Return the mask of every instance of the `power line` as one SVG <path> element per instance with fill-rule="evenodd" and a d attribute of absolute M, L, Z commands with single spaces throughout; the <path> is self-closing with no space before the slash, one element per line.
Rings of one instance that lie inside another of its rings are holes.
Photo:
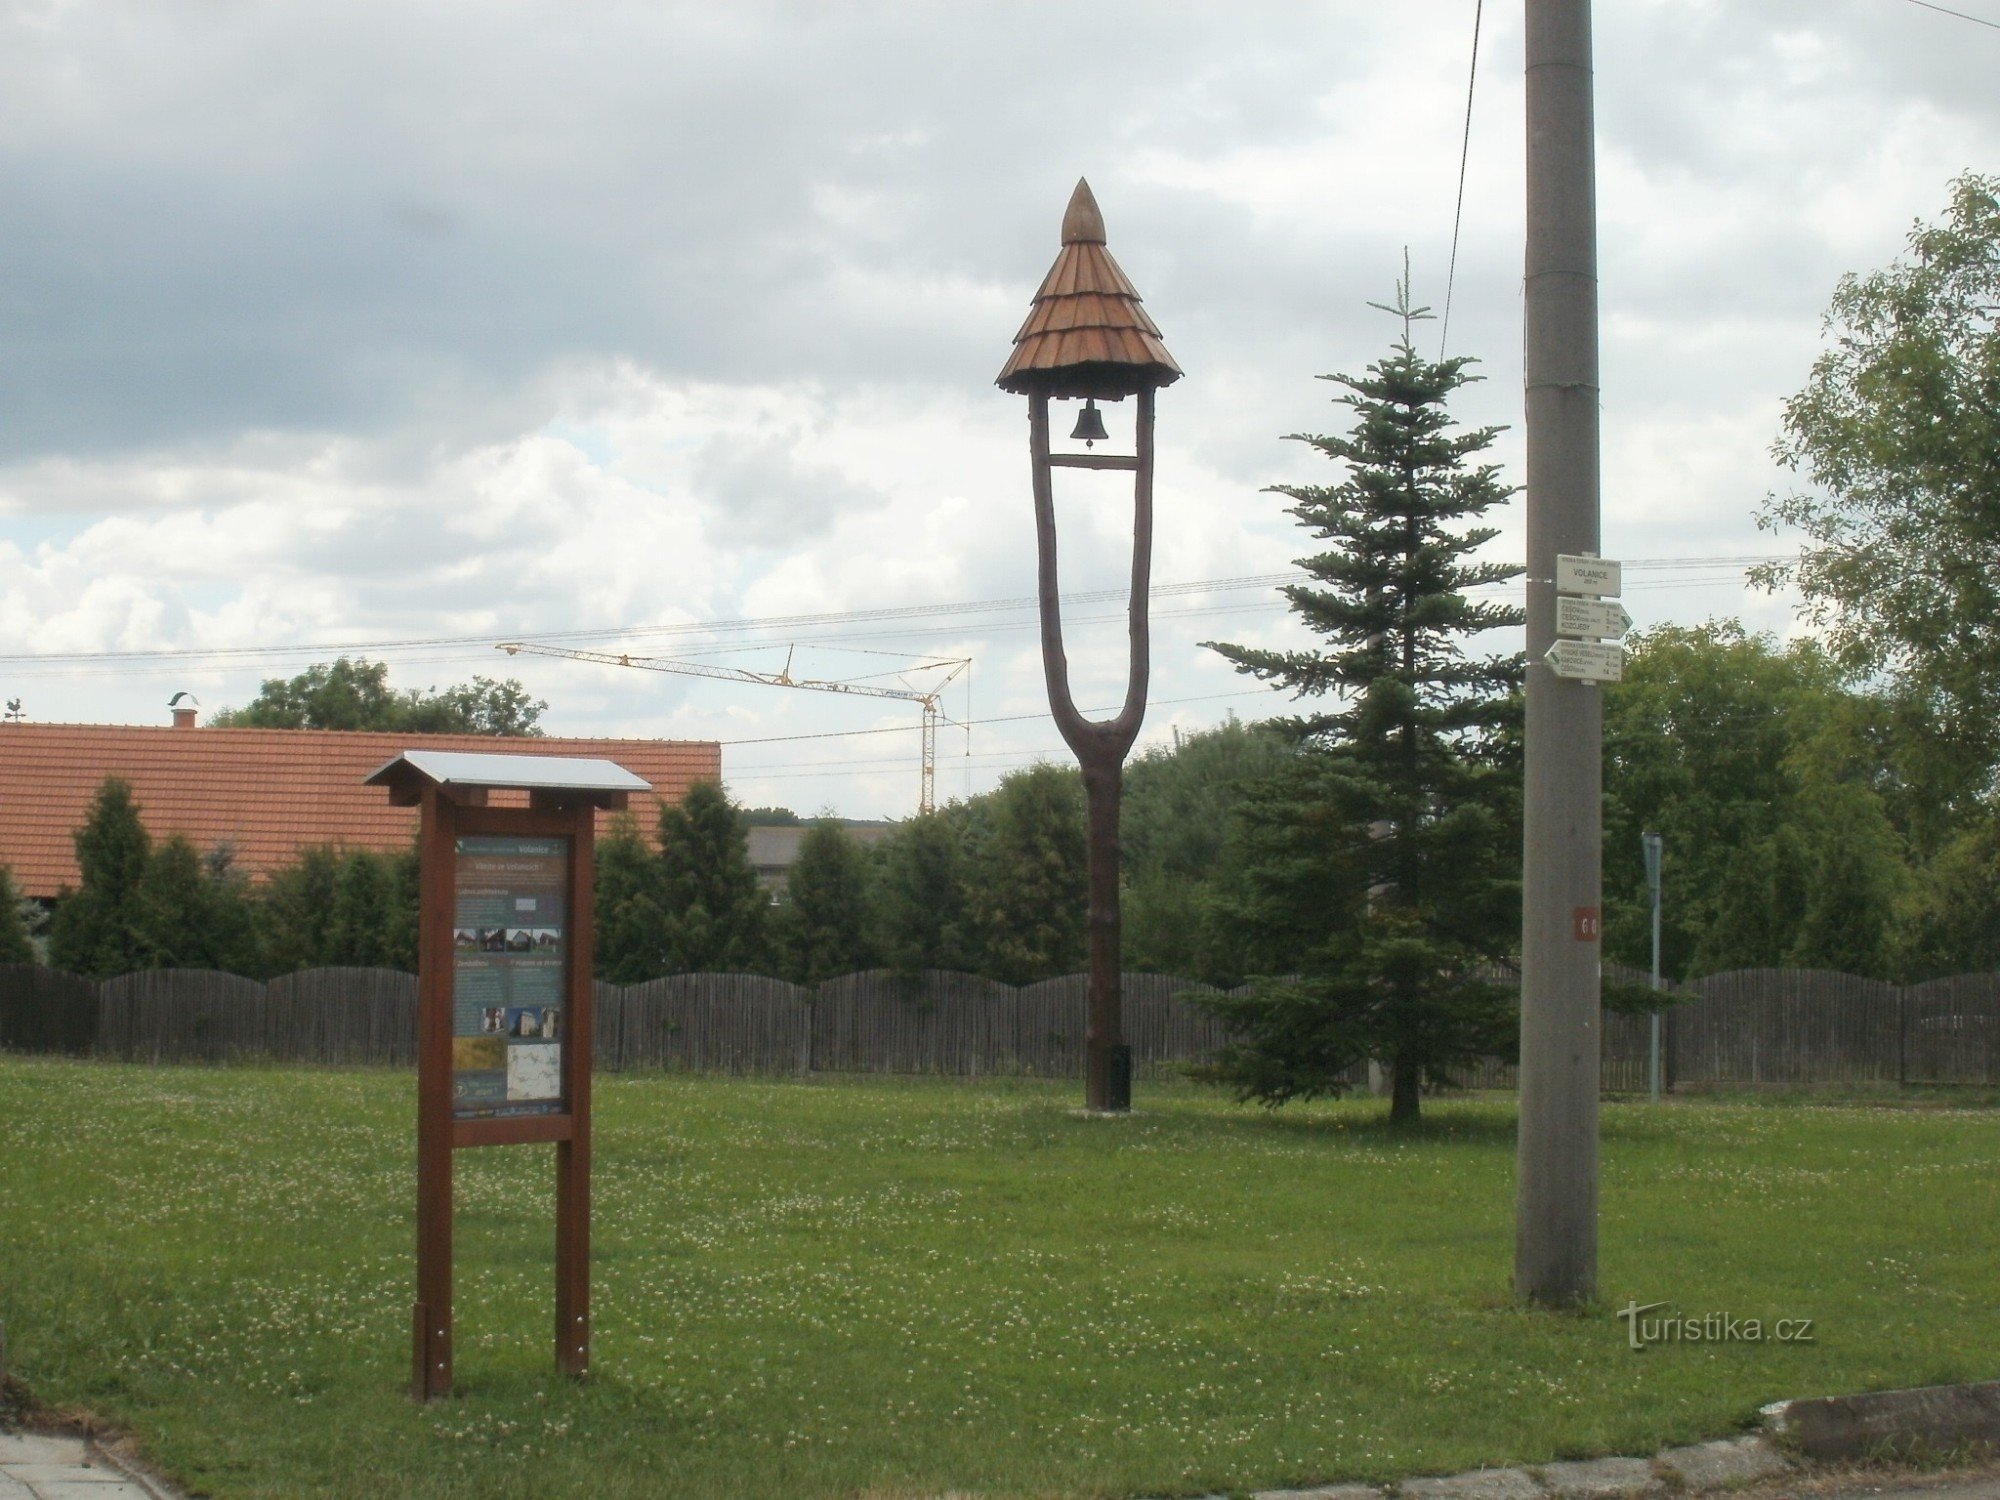
<path fill-rule="evenodd" d="M 753 737 L 713 741 L 720 746 L 752 745 L 918 732 L 920 725 L 895 725 L 856 730 L 811 732 L 797 734 Z M 1280 690 L 1268 687 L 1166 699 L 1148 699 L 1147 707 L 1155 707 L 1242 697 L 1267 696 Z M 969 728 L 998 724 L 1050 719 L 1046 711 L 993 717 L 963 721 L 956 727 Z M 1114 713 L 1121 705 L 1110 705 L 1084 710 L 1088 714 Z"/>
<path fill-rule="evenodd" d="M 1462 143 L 1447 280 L 1440 334 L 1440 362 L 1445 357 L 1462 217 L 1463 201 L 1467 171 L 1479 42 L 1483 12 L 1483 0 L 1476 0 Z"/>
<path fill-rule="evenodd" d="M 354 652 L 429 651 L 456 648 L 491 649 L 500 633 L 473 635 L 416 637 L 382 640 L 341 640 L 285 645 L 161 648 L 139 650 L 0 654 L 0 664 L 42 666 L 66 663 L 163 662 L 276 663 L 289 658 Z M 963 615 L 999 614 L 1038 608 L 1034 596 L 1012 598 L 777 616 L 643 626 L 606 626 L 551 632 L 518 631 L 515 635 L 540 641 L 635 638 L 665 635 L 789 630 L 799 627 Z M 1282 586 L 1307 581 L 1306 573 L 1291 571 L 1154 584 L 1148 595 L 1157 598 Z M 1627 572 L 1741 569 L 1760 564 L 1793 561 L 1789 555 L 1770 555 L 1625 559 Z M 1124 588 L 1064 592 L 1063 603 L 1125 602 L 1129 594 Z M 1173 613 L 1195 614 L 1253 610 L 1259 606 L 1207 606 Z M 849 635 L 845 639 L 881 639 L 920 631 Z M 428 663 L 454 662 L 477 658 L 448 656 L 425 658 Z M 976 627 L 985 632 L 1010 627 L 989 621 Z"/>
<path fill-rule="evenodd" d="M 961 614 L 1000 613 L 1039 606 L 1034 595 L 1012 598 L 759 617 L 652 625 L 605 626 L 557 631 L 512 631 L 511 637 L 541 641 L 611 639 L 794 628 L 818 625 Z M 54 653 L 0 653 L 0 663 L 114 660 L 178 660 L 281 657 L 299 655 L 493 645 L 503 632 L 474 635 L 418 637 L 404 639 L 327 641 L 284 646 L 246 646 Z M 1289 572 L 1156 584 L 1148 592 L 1154 598 L 1278 585 L 1300 576 Z M 1063 593 L 1064 603 L 1088 603 L 1127 599 L 1127 590 L 1120 588 Z"/>
<path fill-rule="evenodd" d="M 1939 13 L 2000 31 L 2000 22 L 1972 15 L 1933 3 L 1929 0 L 1908 0 L 1913 4 Z"/>
<path fill-rule="evenodd" d="M 275 648 L 218 662 L 200 652 L 35 654 L 0 655 L 11 679 L 70 679 L 142 675 L 159 672 L 165 664 L 180 663 L 194 670 L 278 669 L 332 650 L 357 649 L 388 657 L 389 647 L 379 642 L 344 648 L 323 645 Z M 840 644 L 852 640 L 908 640 L 925 637 L 993 636 L 1039 629 L 1039 621 L 1032 619 L 990 620 L 971 625 L 921 625 L 885 630 L 786 635 L 768 641 L 740 640 L 726 646 L 696 649 L 675 648 L 684 657 L 716 656 L 801 645 L 846 650 L 863 649 Z M 1789 560 L 1776 557 L 1626 560 L 1627 573 L 1662 569 L 1687 572 L 1695 576 L 1635 579 L 1626 584 L 1627 597 L 1679 590 L 1721 587 L 1738 580 L 1749 564 Z M 410 646 L 426 654 L 393 656 L 398 667 L 454 666 L 491 661 L 492 638 L 481 636 L 446 644 L 440 651 Z M 1155 620 L 1229 617 L 1266 613 L 1273 607 L 1269 600 L 1253 603 L 1213 604 L 1152 612 Z M 1099 625 L 1123 626 L 1130 618 L 1124 611 L 1072 617 L 1067 625 L 1082 629 Z M 1515 600 L 1525 596 L 1524 585 L 1513 583 L 1478 590 L 1482 596 Z M 1304 581 L 1305 575 L 1272 575 L 1288 582 Z M 1720 571 L 1701 572 L 1714 564 Z"/>

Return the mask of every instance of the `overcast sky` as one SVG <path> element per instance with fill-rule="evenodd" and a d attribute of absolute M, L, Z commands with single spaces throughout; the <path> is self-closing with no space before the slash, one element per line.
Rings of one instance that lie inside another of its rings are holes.
<path fill-rule="evenodd" d="M 550 733 L 718 738 L 738 798 L 865 817 L 907 815 L 918 787 L 917 705 L 498 655 L 493 641 L 538 638 L 769 670 L 929 686 L 919 657 L 972 657 L 944 705 L 978 727 L 941 735 L 941 799 L 1062 747 L 1047 719 L 1031 608 L 917 609 L 1023 600 L 1035 589 L 1023 402 L 992 388 L 1081 173 L 1093 184 L 1119 257 L 1187 375 L 1160 398 L 1158 580 L 1157 621 L 1147 738 L 1284 708 L 1196 643 L 1295 639 L 1268 582 L 1309 549 L 1268 483 L 1337 480 L 1336 468 L 1282 434 L 1343 427 L 1322 373 L 1363 369 L 1399 331 L 1367 302 L 1389 300 L 1407 246 L 1418 301 L 1444 303 L 1476 0 L 1291 3 L 480 4 L 23 0 L 0 8 L 0 691 L 38 721 L 164 722 L 171 693 L 192 690 L 207 709 L 246 701 L 260 680 L 371 642 L 401 687 L 514 674 L 547 700 Z M 1787 602 L 1744 591 L 1738 566 L 1661 563 L 1788 553 L 1796 539 L 1757 530 L 1781 401 L 1803 383 L 1837 276 L 1887 263 L 1962 170 L 2000 171 L 2000 30 L 1901 0 L 1621 0 L 1597 7 L 1605 552 L 1631 560 L 1626 604 L 1643 623 L 1730 614 L 1784 634 Z M 1521 6 L 1485 6 L 1448 348 L 1483 361 L 1459 415 L 1519 429 L 1522 219 Z M 1066 590 L 1116 589 L 1126 568 L 1130 507 L 1116 488 L 1071 485 L 1061 515 Z M 1125 671 L 1118 603 L 1070 606 L 1079 701 L 1115 704 Z M 2000 0 L 1963 0 L 1952 8 L 2000 23 Z M 1497 452 L 1519 482 L 1519 430 Z M 1519 556 L 1518 512 L 1495 552 Z"/>

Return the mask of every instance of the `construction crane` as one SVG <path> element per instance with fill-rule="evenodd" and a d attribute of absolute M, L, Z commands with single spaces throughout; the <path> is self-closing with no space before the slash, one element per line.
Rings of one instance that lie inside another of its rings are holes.
<path fill-rule="evenodd" d="M 932 658 L 915 662 L 910 670 L 948 669 L 930 691 L 791 676 L 791 651 L 783 668 L 775 673 L 682 660 L 585 650 L 525 642 L 502 643 L 497 648 L 511 655 L 524 653 L 715 679 L 917 702 L 923 710 L 919 813 L 931 813 L 935 807 L 936 730 L 944 716 L 939 705 L 944 689 L 972 665 L 972 658 Z"/>

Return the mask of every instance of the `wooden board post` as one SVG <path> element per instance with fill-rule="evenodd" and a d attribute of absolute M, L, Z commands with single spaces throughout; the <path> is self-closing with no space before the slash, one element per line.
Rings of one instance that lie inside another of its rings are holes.
<path fill-rule="evenodd" d="M 427 786 L 423 794 L 419 842 L 420 882 L 419 909 L 417 1296 L 413 1311 L 413 1397 L 420 1401 L 449 1392 L 452 1383 L 453 1185 L 451 1123 L 451 1009 L 453 970 L 450 942 L 455 866 L 452 803 Z"/>
<path fill-rule="evenodd" d="M 423 1402 L 453 1390 L 453 1153 L 457 1148 L 547 1142 L 555 1145 L 556 1191 L 554 1332 L 555 1364 L 565 1375 L 584 1376 L 590 1363 L 590 1216 L 594 821 L 597 809 L 624 807 L 628 787 L 646 785 L 608 762 L 519 756 L 421 755 L 411 752 L 369 778 L 389 785 L 393 801 L 420 804 L 417 1228 L 416 1296 L 412 1311 L 412 1397 Z M 529 791 L 526 807 L 489 805 L 488 791 L 508 786 Z"/>

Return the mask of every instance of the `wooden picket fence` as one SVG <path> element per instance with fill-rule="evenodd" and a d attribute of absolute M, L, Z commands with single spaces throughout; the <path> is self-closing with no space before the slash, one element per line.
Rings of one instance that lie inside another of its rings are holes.
<path fill-rule="evenodd" d="M 596 985 L 595 1063 L 603 1070 L 669 1069 L 724 1074 L 917 1073 L 1075 1077 L 1082 1072 L 1086 977 L 1078 973 L 1019 988 L 967 974 L 936 970 L 910 977 L 878 969 L 804 987 L 753 974 L 688 974 L 628 986 Z M 322 1064 L 413 1065 L 417 992 L 413 976 L 396 971 L 349 968 L 312 969 L 265 983 L 205 970 L 148 970 L 99 983 L 35 965 L 0 965 L 0 1048 L 151 1062 L 265 1060 Z M 1765 969 L 1723 973 L 1680 988 L 1665 1015 L 1663 1061 L 1669 1086 L 1868 1084 L 2000 1085 L 2000 974 L 1971 974 L 1905 987 L 1822 971 Z M 1223 1026 L 1197 999 L 1212 989 L 1180 978 L 1126 974 L 1123 1019 L 1139 1077 L 1156 1076 L 1211 1057 L 1226 1039 Z M 1648 1085 L 1648 1017 L 1604 1013 L 1601 1074 L 1607 1092 L 1643 1092 Z M 1461 1080 L 1470 1088 L 1513 1088 L 1517 1071 L 1511 1058 L 1488 1058 Z M 1643 979 L 1622 969 L 1608 977 Z"/>

